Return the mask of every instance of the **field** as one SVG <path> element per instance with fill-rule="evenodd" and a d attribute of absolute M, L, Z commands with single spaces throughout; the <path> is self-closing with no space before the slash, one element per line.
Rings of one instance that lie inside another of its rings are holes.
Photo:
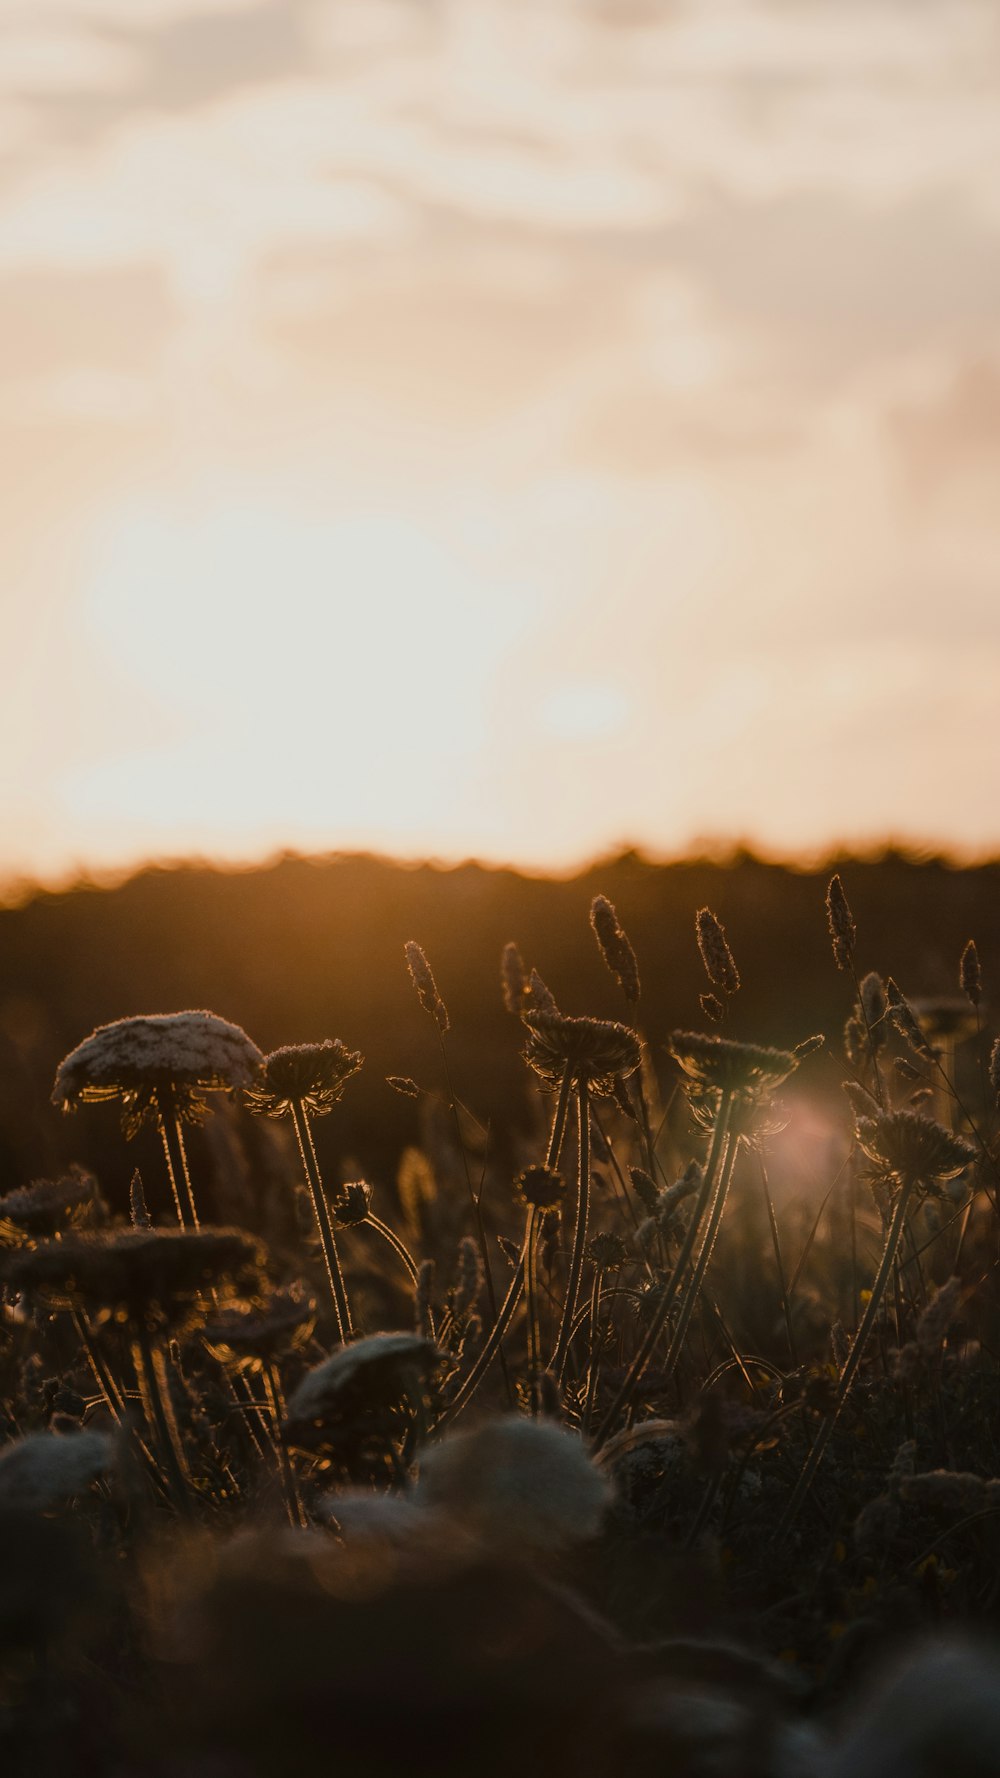
<path fill-rule="evenodd" d="M 989 1009 L 1000 966 L 995 867 L 965 871 L 894 857 L 798 874 L 748 858 L 661 868 L 629 856 L 559 883 L 478 869 L 404 871 L 372 860 L 285 861 L 259 874 L 149 873 L 118 888 L 35 897 L 0 914 L 4 1077 L 0 1100 L 0 1746 L 4 1772 L 268 1778 L 288 1771 L 682 1773 L 786 1778 L 997 1769 L 999 1691 L 991 1643 L 998 1598 L 999 1054 Z"/>

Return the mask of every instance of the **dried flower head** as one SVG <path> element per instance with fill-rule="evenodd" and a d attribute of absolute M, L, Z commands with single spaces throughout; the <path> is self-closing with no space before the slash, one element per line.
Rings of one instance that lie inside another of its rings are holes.
<path fill-rule="evenodd" d="M 925 1059 L 933 1059 L 933 1051 L 910 1003 L 902 993 L 894 979 L 890 976 L 886 985 L 887 1002 L 890 1016 L 897 1029 L 912 1051 Z"/>
<path fill-rule="evenodd" d="M 501 988 L 504 1006 L 510 1014 L 520 1014 L 524 1007 L 529 993 L 529 985 L 526 969 L 517 944 L 510 940 L 504 947 L 501 957 Z"/>
<path fill-rule="evenodd" d="M 419 1505 L 443 1510 L 489 1544 L 507 1549 L 556 1551 L 595 1535 L 612 1494 L 608 1480 L 591 1462 L 579 1437 L 549 1421 L 504 1417 L 444 1440 L 424 1455 L 416 1497 Z"/>
<path fill-rule="evenodd" d="M 563 1177 L 556 1169 L 544 1164 L 529 1166 L 515 1180 L 516 1195 L 525 1206 L 540 1210 L 560 1209 L 566 1194 L 566 1183 Z"/>
<path fill-rule="evenodd" d="M 258 1295 L 262 1286 L 264 1256 L 261 1244 L 243 1231 L 231 1229 L 128 1229 L 100 1233 L 74 1234 L 0 1256 L 0 1277 L 10 1288 L 45 1306 L 105 1311 L 157 1327 L 176 1327 L 199 1319 L 206 1292 L 227 1284 L 244 1297 Z"/>
<path fill-rule="evenodd" d="M 475 1236 L 462 1236 L 458 1250 L 456 1276 L 452 1297 L 453 1313 L 460 1319 L 474 1311 L 478 1303 L 485 1281 L 481 1252 Z"/>
<path fill-rule="evenodd" d="M 740 976 L 723 927 L 711 909 L 704 907 L 696 913 L 696 932 L 699 951 L 710 982 L 728 995 L 734 995 L 740 988 Z"/>
<path fill-rule="evenodd" d="M 0 1197 L 0 1245 L 34 1237 L 53 1234 L 84 1219 L 98 1196 L 96 1179 L 82 1168 L 73 1165 L 66 1174 L 55 1180 L 39 1179 Z"/>
<path fill-rule="evenodd" d="M 392 1090 L 401 1096 L 416 1099 L 420 1097 L 420 1086 L 410 1077 L 406 1077 L 393 1075 L 386 1077 L 386 1082 Z"/>
<path fill-rule="evenodd" d="M 336 1423 L 373 1409 L 395 1406 L 399 1401 L 421 1396 L 440 1357 L 432 1341 L 416 1334 L 383 1332 L 369 1336 L 337 1349 L 325 1360 L 307 1372 L 289 1398 L 287 1427 L 296 1431 L 316 1422 Z"/>
<path fill-rule="evenodd" d="M 442 1036 L 450 1029 L 450 1022 L 447 1010 L 439 992 L 429 962 L 422 948 L 416 941 L 410 940 L 403 947 L 410 975 L 421 1005 L 434 1019 Z"/>
<path fill-rule="evenodd" d="M 114 1467 L 116 1453 L 113 1438 L 96 1431 L 82 1431 L 64 1434 L 40 1430 L 24 1436 L 0 1451 L 0 1505 L 44 1512 L 72 1500 Z"/>
<path fill-rule="evenodd" d="M 524 1009 L 526 1013 L 541 1013 L 559 1016 L 559 1008 L 554 996 L 537 970 L 532 967 Z"/>
<path fill-rule="evenodd" d="M 826 900 L 829 927 L 836 966 L 840 971 L 848 971 L 852 966 L 856 943 L 856 925 L 839 874 L 834 874 L 829 883 Z"/>
<path fill-rule="evenodd" d="M 616 1232 L 599 1232 L 593 1236 L 588 1245 L 588 1255 L 595 1267 L 603 1271 L 617 1271 L 629 1261 L 628 1249 L 623 1239 Z"/>
<path fill-rule="evenodd" d="M 241 1369 L 255 1370 L 307 1345 L 315 1329 L 317 1314 L 317 1303 L 301 1284 L 276 1292 L 263 1306 L 239 1305 L 217 1315 L 202 1329 L 202 1336 L 213 1355 L 222 1362 L 232 1363 Z"/>
<path fill-rule="evenodd" d="M 609 970 L 618 982 L 630 1007 L 637 1005 L 640 998 L 641 988 L 637 960 L 632 946 L 620 922 L 615 908 L 607 897 L 598 894 L 592 901 L 590 912 L 590 922 L 603 958 Z"/>
<path fill-rule="evenodd" d="M 932 1186 L 958 1175 L 975 1159 L 975 1148 L 936 1121 L 917 1112 L 905 1110 L 858 1118 L 857 1123 L 858 1142 L 866 1154 L 887 1173 L 899 1180 Z"/>
<path fill-rule="evenodd" d="M 983 984 L 981 966 L 975 941 L 970 938 L 963 950 L 960 961 L 959 979 L 961 990 L 975 1009 L 981 1004 Z"/>
<path fill-rule="evenodd" d="M 340 1039 L 327 1039 L 320 1043 L 283 1046 L 264 1057 L 261 1078 L 246 1094 L 247 1104 L 254 1113 L 280 1118 L 290 1115 L 293 1107 L 298 1106 L 313 1116 L 326 1115 L 341 1098 L 347 1081 L 361 1069 L 364 1059 L 359 1052 L 350 1051 Z"/>
<path fill-rule="evenodd" d="M 546 1083 L 553 1088 L 559 1087 L 567 1066 L 573 1085 L 588 1084 L 593 1092 L 605 1096 L 613 1091 L 616 1078 L 628 1078 L 641 1064 L 641 1051 L 638 1036 L 629 1028 L 616 1022 L 532 1012 L 523 1019 L 529 1036 L 524 1058 Z"/>
<path fill-rule="evenodd" d="M 714 1034 L 674 1031 L 669 1039 L 668 1050 L 698 1092 L 722 1092 L 746 1103 L 755 1103 L 784 1081 L 798 1067 L 798 1057 L 792 1052 L 735 1041 Z"/>
<path fill-rule="evenodd" d="M 157 1094 L 170 1093 L 174 1110 L 186 1121 L 199 1121 L 205 1112 L 204 1093 L 246 1087 L 255 1077 L 263 1061 L 259 1050 L 239 1027 L 203 1010 L 131 1017 L 99 1027 L 62 1060 L 56 1074 L 51 1100 L 64 1111 L 74 1110 L 82 1102 L 121 1098 L 123 1127 L 131 1137 L 146 1120 L 159 1117 Z"/>
<path fill-rule="evenodd" d="M 352 1227 L 364 1222 L 369 1217 L 374 1189 L 367 1181 L 353 1181 L 342 1185 L 330 1207 L 336 1225 L 342 1227 Z"/>

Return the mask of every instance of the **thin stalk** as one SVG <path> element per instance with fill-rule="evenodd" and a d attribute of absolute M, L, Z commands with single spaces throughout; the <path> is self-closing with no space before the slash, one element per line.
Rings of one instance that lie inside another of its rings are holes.
<path fill-rule="evenodd" d="M 291 1103 L 291 1116 L 322 1247 L 340 1341 L 345 1344 L 353 1333 L 353 1329 L 347 1293 L 307 1114 L 301 1100 Z"/>
<path fill-rule="evenodd" d="M 273 1426 L 273 1442 L 278 1461 L 289 1521 L 293 1527 L 307 1528 L 308 1522 L 300 1497 L 297 1481 L 289 1452 L 280 1435 L 280 1426 L 285 1417 L 285 1407 L 280 1378 L 272 1360 L 265 1358 L 262 1369 L 262 1380 L 266 1399 Z"/>
<path fill-rule="evenodd" d="M 419 1280 L 419 1268 L 404 1243 L 389 1226 L 370 1211 L 364 1219 L 364 1224 L 370 1226 L 392 1249 L 402 1262 L 410 1277 L 412 1283 L 416 1286 Z"/>
<path fill-rule="evenodd" d="M 174 1125 L 172 1094 L 168 1088 L 158 1088 L 156 1093 L 157 1117 L 176 1214 L 180 1227 L 197 1226 L 196 1216 L 189 1224 L 182 1201 L 179 1181 L 182 1175 L 179 1156 L 175 1157 L 168 1132 L 168 1126 Z M 189 1207 L 193 1217 L 193 1201 Z"/>
<path fill-rule="evenodd" d="M 527 1238 L 524 1244 L 506 1295 L 499 1309 L 495 1323 L 475 1363 L 438 1423 L 440 1427 L 456 1417 L 468 1404 L 499 1351 L 502 1340 L 517 1308 L 524 1286 Z M 546 1154 L 546 1165 L 557 1166 L 564 1138 L 570 1087 L 570 1072 L 568 1066 L 564 1073 L 554 1114 Z"/>
<path fill-rule="evenodd" d="M 739 1136 L 735 1134 L 730 1137 L 707 1222 L 704 1239 L 685 1291 L 662 1371 L 664 1382 L 670 1381 L 682 1351 L 690 1322 L 714 1248 L 722 1220 L 740 1142 Z"/>
<path fill-rule="evenodd" d="M 199 1223 L 188 1162 L 182 1122 L 177 1111 L 175 1098 L 171 1094 L 171 1120 L 173 1128 L 173 1134 L 179 1159 L 184 1191 L 189 1209 L 192 1227 L 197 1231 Z"/>
<path fill-rule="evenodd" d="M 155 1431 L 176 1507 L 186 1517 L 193 1517 L 193 1503 L 180 1436 L 169 1395 L 162 1350 L 153 1344 L 148 1330 L 140 1319 L 137 1323 L 132 1341 L 132 1353 L 143 1406 L 149 1422 Z"/>
<path fill-rule="evenodd" d="M 538 1243 L 541 1218 L 536 1206 L 530 1206 L 527 1215 L 524 1267 L 527 1331 L 527 1344 L 530 1400 L 532 1417 L 538 1416 L 537 1386 L 542 1367 L 541 1348 L 541 1334 L 538 1309 Z"/>
<path fill-rule="evenodd" d="M 794 1338 L 790 1303 L 785 1276 L 775 1212 L 762 1150 L 758 1147 L 756 1151 L 767 1212 L 781 1296 L 791 1363 L 795 1368 L 798 1363 Z"/>
<path fill-rule="evenodd" d="M 594 1272 L 589 1305 L 589 1361 L 586 1398 L 580 1431 L 584 1437 L 588 1435 L 595 1405 L 600 1369 L 599 1319 L 604 1270 L 597 1265 Z"/>
<path fill-rule="evenodd" d="M 893 1266 L 906 1224 L 906 1217 L 918 1182 L 911 1178 L 904 1182 L 898 1195 L 879 1266 L 869 1299 L 842 1371 L 833 1407 L 820 1425 L 778 1528 L 779 1534 L 791 1524 L 812 1484 L 853 1383 L 870 1336 L 876 1324 L 881 1304 L 893 1272 Z"/>
<path fill-rule="evenodd" d="M 578 1301 L 589 1215 L 590 1181 L 590 1111 L 588 1082 L 583 1078 L 577 1083 L 578 1133 L 577 1151 L 578 1173 L 577 1207 L 569 1276 L 557 1341 L 550 1367 L 561 1384 L 565 1373 L 570 1336 Z"/>
<path fill-rule="evenodd" d="M 117 1425 L 130 1431 L 141 1454 L 157 1483 L 166 1491 L 164 1475 L 149 1446 L 129 1424 L 127 1404 L 116 1380 L 105 1360 L 88 1319 L 82 1311 L 75 1310 L 70 1313 L 72 1321 L 108 1410 Z"/>
<path fill-rule="evenodd" d="M 467 1152 L 462 1134 L 457 1101 L 451 1075 L 448 1051 L 443 1030 L 437 1027 L 442 1056 L 446 1085 L 474 1223 L 483 1269 L 491 1320 L 494 1325 L 497 1318 L 497 1303 L 481 1201 L 485 1177 L 485 1167 L 478 1194 L 473 1187 Z M 508 1405 L 513 1408 L 514 1398 L 505 1356 L 501 1345 L 499 1356 Z"/>
<path fill-rule="evenodd" d="M 714 1194 L 718 1174 L 727 1145 L 732 1101 L 731 1095 L 723 1095 L 716 1118 L 710 1151 L 702 1183 L 681 1249 L 669 1281 L 615 1398 L 598 1429 L 596 1440 L 598 1446 L 605 1442 L 618 1415 L 628 1406 L 647 1367 L 669 1316 L 682 1278 L 692 1257 L 700 1226 Z"/>

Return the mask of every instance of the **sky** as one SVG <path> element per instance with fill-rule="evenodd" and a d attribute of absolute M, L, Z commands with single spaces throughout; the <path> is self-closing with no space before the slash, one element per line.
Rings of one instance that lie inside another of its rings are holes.
<path fill-rule="evenodd" d="M 629 843 L 661 856 L 741 840 L 783 857 L 892 840 L 976 855 L 1000 848 L 1000 22 L 995 0 L 3 0 L 0 40 L 0 881 L 127 867 L 149 856 L 250 860 L 286 847 L 483 858 L 555 869 Z"/>

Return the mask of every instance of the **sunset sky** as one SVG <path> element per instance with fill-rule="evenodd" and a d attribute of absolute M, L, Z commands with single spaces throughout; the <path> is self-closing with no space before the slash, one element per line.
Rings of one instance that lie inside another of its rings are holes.
<path fill-rule="evenodd" d="M 747 839 L 779 853 L 893 837 L 980 852 L 1000 844 L 1000 10 L 986 0 L 7 0 L 0 16 L 0 553 L 0 878 L 124 865 L 150 855 L 255 858 L 281 847 L 356 847 L 562 866 L 628 841 L 664 855 L 707 840 Z"/>

